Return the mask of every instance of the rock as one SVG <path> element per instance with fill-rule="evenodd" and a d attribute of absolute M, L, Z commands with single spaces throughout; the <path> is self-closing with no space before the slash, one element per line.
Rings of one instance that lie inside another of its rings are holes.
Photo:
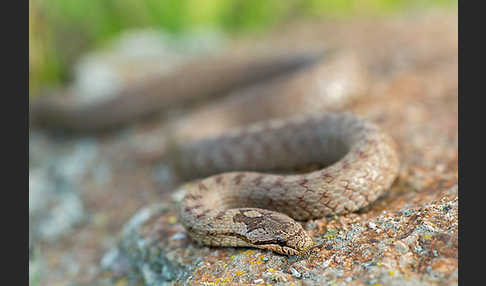
<path fill-rule="evenodd" d="M 164 166 L 156 167 L 138 162 L 134 149 L 147 143 L 146 138 L 155 139 L 149 144 L 155 146 L 164 141 L 162 122 L 138 124 L 122 131 L 88 138 L 84 137 L 47 136 L 31 133 L 29 177 L 30 188 L 29 209 L 32 229 L 30 247 L 31 280 L 44 286 L 71 283 L 85 285 L 234 285 L 270 284 L 279 285 L 456 285 L 458 281 L 458 138 L 457 105 L 458 100 L 457 63 L 457 11 L 396 19 L 315 23 L 301 26 L 289 27 L 257 43 L 263 45 L 298 46 L 324 46 L 331 43 L 337 47 L 356 47 L 371 74 L 370 90 L 364 98 L 349 105 L 346 109 L 375 122 L 396 140 L 401 159 L 400 176 L 384 196 L 370 206 L 359 212 L 339 217 L 328 217 L 307 223 L 306 229 L 318 245 L 305 257 L 286 257 L 262 250 L 242 248 L 212 248 L 198 245 L 189 239 L 176 217 L 177 203 L 181 197 L 173 192 L 177 186 L 169 182 L 170 172 Z M 57 232 L 43 225 L 58 226 Z M 234 51 L 246 51 L 234 45 Z"/>
<path fill-rule="evenodd" d="M 403 254 L 407 252 L 409 249 L 407 245 L 401 241 L 396 241 L 394 244 L 395 249 L 401 253 Z"/>
<path fill-rule="evenodd" d="M 86 216 L 81 198 L 78 191 L 78 185 L 93 163 L 97 150 L 96 141 L 87 138 L 75 141 L 69 140 L 49 143 L 47 138 L 39 134 L 31 136 L 30 145 L 31 157 L 29 171 L 29 219 L 32 225 L 31 232 L 35 239 L 55 240 L 57 236 L 68 233 L 73 226 L 81 222 Z"/>
<path fill-rule="evenodd" d="M 290 270 L 291 273 L 293 277 L 298 278 L 300 278 L 302 276 L 301 273 L 298 272 L 298 271 L 291 267 Z"/>

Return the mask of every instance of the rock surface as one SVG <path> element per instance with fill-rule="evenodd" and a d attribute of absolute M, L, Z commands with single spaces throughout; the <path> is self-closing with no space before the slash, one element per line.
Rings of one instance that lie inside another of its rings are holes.
<path fill-rule="evenodd" d="M 355 49 L 366 67 L 371 71 L 370 90 L 366 96 L 349 104 L 346 109 L 378 124 L 397 141 L 401 160 L 400 175 L 388 192 L 374 204 L 358 213 L 306 222 L 304 226 L 319 245 L 305 257 L 286 257 L 255 249 L 213 248 L 199 246 L 187 238 L 175 215 L 176 204 L 181 194 L 173 193 L 179 183 L 171 175 L 170 170 L 162 163 L 155 166 L 137 160 L 134 151 L 144 146 L 163 144 L 163 138 L 150 137 L 154 130 L 164 130 L 162 122 L 140 123 L 115 133 L 91 137 L 48 136 L 31 133 L 30 167 L 31 199 L 31 237 L 31 281 L 37 281 L 39 285 L 53 285 L 70 281 L 86 285 L 378 285 L 457 285 L 458 273 L 458 142 L 457 11 L 431 13 L 392 19 L 362 19 L 349 22 L 330 21 L 295 25 L 278 30 L 257 43 L 262 47 L 276 45 L 322 47 L 329 43 L 335 48 Z M 58 214 L 47 212 L 56 208 L 35 207 L 35 205 L 53 205 L 41 202 L 40 197 L 50 200 L 58 196 L 55 190 L 63 188 L 78 198 L 80 216 L 52 236 L 42 235 L 43 218 L 58 218 L 69 213 L 70 207 Z M 234 43 L 234 51 L 250 50 L 256 39 Z M 63 184 L 53 185 L 53 177 L 63 178 Z M 49 190 L 33 198 L 42 189 Z"/>

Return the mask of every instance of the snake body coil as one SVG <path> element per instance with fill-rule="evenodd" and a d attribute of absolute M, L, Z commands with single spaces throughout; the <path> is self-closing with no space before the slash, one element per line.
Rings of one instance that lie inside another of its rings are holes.
<path fill-rule="evenodd" d="M 335 214 L 343 214 L 357 210 L 371 203 L 389 187 L 395 178 L 398 170 L 398 158 L 391 138 L 381 132 L 377 126 L 347 113 L 328 113 L 319 115 L 301 117 L 283 121 L 270 121 L 227 135 L 182 147 L 181 163 L 194 162 L 185 166 L 198 174 L 218 173 L 222 170 L 241 169 L 259 171 L 289 168 L 316 163 L 328 166 L 318 171 L 296 175 L 264 174 L 256 172 L 232 172 L 219 174 L 182 187 L 187 191 L 180 208 L 180 217 L 191 238 L 205 245 L 254 247 L 271 250 L 280 254 L 295 255 L 305 252 L 313 245 L 312 240 L 296 220 L 308 220 Z"/>

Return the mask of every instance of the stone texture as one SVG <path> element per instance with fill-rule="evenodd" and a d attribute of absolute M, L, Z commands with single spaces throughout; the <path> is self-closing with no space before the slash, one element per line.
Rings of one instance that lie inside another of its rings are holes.
<path fill-rule="evenodd" d="M 31 232 L 31 276 L 41 285 L 54 285 L 73 281 L 81 285 L 361 285 L 457 285 L 458 227 L 458 140 L 457 11 L 431 13 L 393 19 L 360 19 L 347 22 L 334 21 L 298 24 L 282 28 L 257 41 L 259 47 L 285 46 L 299 48 L 303 46 L 320 47 L 330 43 L 337 48 L 355 49 L 371 72 L 370 89 L 367 96 L 352 103 L 346 109 L 377 123 L 397 141 L 401 159 L 400 174 L 391 189 L 373 205 L 357 213 L 305 222 L 304 227 L 319 245 L 307 257 L 286 257 L 254 249 L 212 248 L 199 246 L 187 238 L 175 215 L 176 204 L 181 194 L 172 194 L 178 184 L 164 164 L 151 165 L 137 159 L 139 146 L 164 144 L 164 137 L 151 137 L 153 141 L 146 140 L 153 131 L 164 130 L 162 122 L 143 122 L 118 132 L 90 137 L 71 137 L 42 134 L 38 139 L 36 133 L 31 133 L 30 166 L 32 185 L 43 180 L 52 183 L 46 169 L 59 168 L 55 173 L 69 178 L 70 190 L 82 201 L 83 218 L 49 239 L 42 239 L 38 231 Z M 76 158 L 77 148 L 94 152 L 74 162 L 82 170 L 69 173 L 69 158 Z M 251 49 L 255 38 L 233 43 L 235 52 Z M 39 229 L 42 222 L 33 219 L 30 228 Z M 46 200 L 55 197 L 55 193 L 46 192 Z M 176 111 L 172 116 L 180 116 Z"/>

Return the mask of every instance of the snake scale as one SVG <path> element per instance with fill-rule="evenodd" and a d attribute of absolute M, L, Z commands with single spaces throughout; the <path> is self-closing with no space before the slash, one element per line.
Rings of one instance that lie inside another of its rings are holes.
<path fill-rule="evenodd" d="M 313 106 L 319 106 L 319 110 L 290 116 L 288 112 L 273 114 L 272 119 L 262 121 L 259 116 L 254 116 L 253 121 L 261 121 L 244 127 L 235 128 L 220 135 L 194 140 L 180 140 L 171 147 L 168 159 L 175 170 L 193 180 L 179 187 L 186 193 L 179 207 L 179 216 L 190 237 L 201 244 L 213 246 L 250 247 L 270 250 L 283 255 L 297 255 L 305 253 L 315 245 L 298 221 L 321 218 L 325 216 L 349 213 L 369 205 L 388 189 L 398 174 L 399 160 L 394 141 L 373 123 L 346 112 L 326 112 L 321 110 L 332 107 L 320 105 L 328 99 L 322 89 L 312 89 L 311 79 L 320 83 L 330 77 L 322 72 L 328 62 L 307 66 L 310 61 L 316 62 L 316 57 L 293 56 L 286 60 L 278 59 L 231 62 L 220 60 L 219 73 L 206 74 L 198 63 L 198 69 L 182 69 L 157 82 L 152 88 L 162 92 L 156 96 L 121 96 L 111 102 L 96 106 L 79 108 L 53 99 L 41 100 L 31 106 L 31 118 L 45 126 L 61 127 L 74 130 L 94 130 L 121 124 L 147 113 L 162 109 L 173 99 L 182 101 L 192 97 L 206 97 L 215 91 L 226 92 L 236 86 L 258 80 L 269 81 L 272 73 L 285 71 L 284 79 L 268 90 L 279 93 L 272 101 L 255 107 L 263 114 L 271 109 L 267 106 L 281 100 L 299 113 L 299 103 L 304 97 L 311 100 Z M 319 170 L 296 173 L 297 168 L 319 165 Z"/>

